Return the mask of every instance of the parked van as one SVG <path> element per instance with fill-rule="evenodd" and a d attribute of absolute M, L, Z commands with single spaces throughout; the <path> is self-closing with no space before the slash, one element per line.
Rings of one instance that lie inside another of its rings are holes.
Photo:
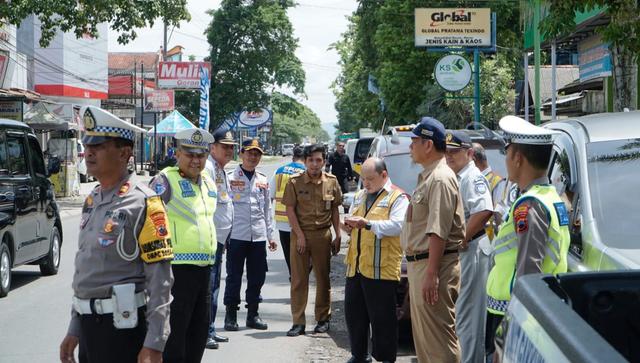
<path fill-rule="evenodd" d="M 45 169 L 44 157 L 39 143 L 31 128 L 23 123 L 0 118 L 0 297 L 4 297 L 9 293 L 11 285 L 11 269 L 26 264 L 39 265 L 42 275 L 55 275 L 58 271 L 62 241 L 62 227 L 53 187 L 47 176 L 59 171 L 60 162 L 49 164 L 58 166 L 49 170 Z"/>

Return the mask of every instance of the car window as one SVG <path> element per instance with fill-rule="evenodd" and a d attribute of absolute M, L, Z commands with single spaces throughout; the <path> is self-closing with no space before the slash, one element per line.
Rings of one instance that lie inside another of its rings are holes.
<path fill-rule="evenodd" d="M 46 177 L 46 173 L 44 165 L 44 161 L 39 143 L 34 137 L 29 137 L 30 158 L 32 169 L 36 175 Z"/>
<path fill-rule="evenodd" d="M 7 153 L 6 146 L 6 137 L 3 131 L 1 134 L 0 132 L 0 176 L 9 174 L 8 165 Z"/>
<path fill-rule="evenodd" d="M 7 147 L 8 161 L 9 171 L 11 175 L 28 175 L 29 173 L 27 164 L 27 160 L 25 149 L 25 141 L 24 136 L 20 136 L 11 134 L 8 134 L 6 143 Z"/>
<path fill-rule="evenodd" d="M 363 139 L 358 141 L 356 148 L 354 159 L 354 163 L 359 163 L 364 161 L 367 157 L 370 148 L 373 141 L 373 139 Z"/>
<path fill-rule="evenodd" d="M 411 194 L 415 188 L 418 176 L 422 169 L 419 165 L 412 162 L 410 154 L 406 153 L 398 154 L 388 155 L 384 157 L 385 164 L 387 165 L 388 173 L 392 183 L 404 190 L 407 193 Z"/>
<path fill-rule="evenodd" d="M 606 141 L 590 143 L 586 144 L 587 158 L 587 169 L 592 212 L 602 241 L 609 247 L 625 249 L 638 249 L 636 226 L 640 223 L 640 208 L 638 208 L 638 172 L 640 168 L 640 139 L 628 139 L 624 140 Z"/>

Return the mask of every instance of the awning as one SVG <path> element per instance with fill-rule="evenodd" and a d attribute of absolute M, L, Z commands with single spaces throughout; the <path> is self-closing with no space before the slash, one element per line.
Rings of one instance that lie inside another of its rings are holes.
<path fill-rule="evenodd" d="M 173 136 L 179 131 L 187 129 L 196 128 L 194 125 L 179 112 L 175 110 L 164 119 L 158 123 L 156 127 L 158 136 Z M 154 128 L 151 128 L 147 133 L 148 136 L 154 136 Z"/>
<path fill-rule="evenodd" d="M 40 102 L 33 105 L 29 110 L 24 113 L 24 122 L 35 130 L 43 131 L 62 130 L 79 130 L 79 125 L 75 122 L 73 106 L 72 104 L 55 104 Z"/>

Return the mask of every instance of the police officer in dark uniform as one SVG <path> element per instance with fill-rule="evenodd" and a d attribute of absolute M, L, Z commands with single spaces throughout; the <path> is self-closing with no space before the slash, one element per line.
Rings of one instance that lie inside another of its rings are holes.
<path fill-rule="evenodd" d="M 345 152 L 345 146 L 344 142 L 338 142 L 336 145 L 336 151 L 328 157 L 327 162 L 325 167 L 326 171 L 330 170 L 332 174 L 336 177 L 339 184 L 341 188 L 342 193 L 347 193 L 346 182 L 348 179 L 353 177 L 353 172 L 350 160 L 349 159 Z"/>
<path fill-rule="evenodd" d="M 71 319 L 67 334 L 60 346 L 60 362 L 75 362 L 74 349 L 80 344 L 80 362 L 161 362 L 163 349 L 169 334 L 169 311 L 170 293 L 173 280 L 169 263 L 173 256 L 164 204 L 156 194 L 143 183 L 137 181 L 127 170 L 127 164 L 133 149 L 134 133 L 142 130 L 97 107 L 85 106 L 80 113 L 83 117 L 85 132 L 83 139 L 88 172 L 98 180 L 99 184 L 85 200 L 80 224 L 79 247 L 75 260 L 75 271 L 72 285 L 74 292 Z"/>

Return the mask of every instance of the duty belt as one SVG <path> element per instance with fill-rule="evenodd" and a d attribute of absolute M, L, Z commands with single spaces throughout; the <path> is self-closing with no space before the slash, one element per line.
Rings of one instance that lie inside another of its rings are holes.
<path fill-rule="evenodd" d="M 114 302 L 112 298 L 102 299 L 80 299 L 74 296 L 72 299 L 73 305 L 75 311 L 82 315 L 95 313 L 100 315 L 113 313 L 114 309 Z M 135 294 L 136 306 L 138 308 L 146 305 L 146 296 L 143 290 Z"/>
<path fill-rule="evenodd" d="M 423 252 L 425 253 L 421 253 L 413 255 L 407 255 L 405 259 L 409 262 L 413 262 L 421 260 L 426 259 L 429 257 L 429 252 Z M 443 255 L 450 254 L 456 254 L 459 252 L 456 250 L 445 250 L 443 254 Z"/>
<path fill-rule="evenodd" d="M 487 232 L 483 229 L 480 231 L 469 240 L 472 241 L 477 239 L 485 235 L 486 233 Z"/>

